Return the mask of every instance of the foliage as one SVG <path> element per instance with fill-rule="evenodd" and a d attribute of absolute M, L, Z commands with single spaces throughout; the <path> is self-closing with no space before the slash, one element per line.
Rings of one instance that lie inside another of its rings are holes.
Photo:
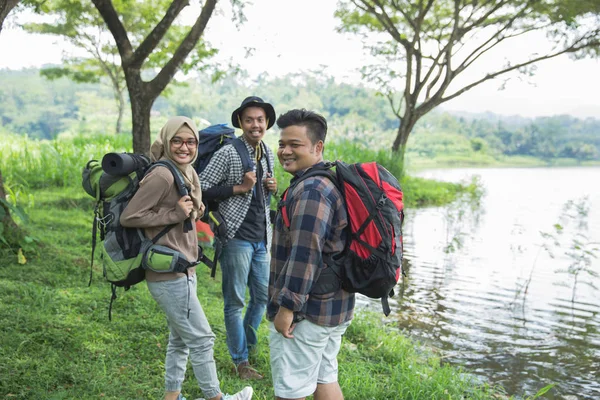
<path fill-rule="evenodd" d="M 571 301 L 574 303 L 578 284 L 585 284 L 598 291 L 598 287 L 592 282 L 600 277 L 600 272 L 593 269 L 592 261 L 600 256 L 600 243 L 591 242 L 588 236 L 588 217 L 590 209 L 588 198 L 585 197 L 580 199 L 567 201 L 563 206 L 561 218 L 562 225 L 558 225 L 557 234 L 563 233 L 568 225 L 574 225 L 574 232 L 572 235 L 570 243 L 565 240 L 558 242 L 558 247 L 568 243 L 568 247 L 564 250 L 564 254 L 569 261 L 567 267 L 556 270 L 555 272 L 567 274 L 571 279 L 571 286 L 572 292 Z"/>
<path fill-rule="evenodd" d="M 565 274 L 571 279 L 571 303 L 575 301 L 578 283 L 584 284 L 595 290 L 600 290 L 593 282 L 600 277 L 600 271 L 593 269 L 593 260 L 598 258 L 600 254 L 600 243 L 593 242 L 588 238 L 589 200 L 586 196 L 579 199 L 566 201 L 563 206 L 557 222 L 553 224 L 551 231 L 540 231 L 541 241 L 527 280 L 518 287 L 513 302 L 522 294 L 524 304 L 528 291 L 539 257 L 543 252 L 552 258 L 562 257 L 568 266 L 556 269 L 554 273 Z M 556 285 L 569 287 L 568 282 L 560 282 Z"/>
<path fill-rule="evenodd" d="M 44 140 L 35 140 L 25 136 L 5 135 L 0 135 L 0 168 L 3 172 L 6 182 L 29 188 L 37 188 L 57 186 L 70 187 L 81 187 L 81 171 L 89 160 L 100 157 L 109 152 L 118 152 L 131 151 L 131 144 L 128 137 L 109 135 L 60 137 L 52 141 Z"/>
<path fill-rule="evenodd" d="M 67 0 L 43 1 L 37 12 L 53 18 L 53 23 L 30 23 L 23 25 L 28 32 L 62 36 L 76 47 L 85 51 L 86 57 L 63 55 L 63 66 L 44 68 L 41 72 L 46 78 L 55 79 L 65 76 L 77 82 L 105 82 L 112 88 L 119 115 L 116 132 L 120 132 L 122 119 L 125 108 L 126 85 L 119 52 L 111 37 L 103 19 L 92 3 Z M 126 29 L 130 31 L 129 38 L 134 46 L 139 46 L 144 38 L 161 19 L 160 10 L 164 10 L 172 1 L 162 0 L 158 2 L 116 2 L 115 7 L 121 18 Z M 150 71 L 163 65 L 172 57 L 177 47 L 187 32 L 184 26 L 174 24 L 167 32 L 164 39 L 160 42 L 144 64 L 144 69 Z M 216 54 L 216 49 L 211 48 L 209 44 L 203 41 L 199 41 L 189 59 L 181 65 L 181 69 L 186 73 L 193 69 L 200 70 L 207 67 L 204 59 Z"/>
<path fill-rule="evenodd" d="M 39 248 L 39 241 L 35 234 L 30 232 L 32 225 L 26 209 L 34 206 L 34 201 L 33 196 L 25 185 L 18 184 L 14 184 L 9 180 L 4 181 L 4 187 L 6 194 L 6 198 L 0 198 L 0 258 L 7 258 L 17 255 L 17 260 L 19 264 L 26 264 L 28 256 L 38 254 Z"/>
<path fill-rule="evenodd" d="M 273 79 L 262 78 L 253 82 L 243 83 L 239 78 L 228 76 L 212 84 L 208 74 L 184 81 L 186 86 L 179 85 L 172 88 L 170 97 L 160 96 L 154 104 L 151 122 L 152 133 L 156 133 L 170 115 L 186 115 L 196 120 L 200 128 L 213 123 L 230 123 L 230 113 L 248 93 L 258 94 L 273 104 L 279 113 L 294 107 L 309 107 L 322 112 L 329 122 L 328 143 L 343 141 L 367 148 L 380 150 L 393 158 L 397 157 L 387 150 L 392 146 L 391 135 L 396 120 L 385 99 L 366 87 L 336 83 L 332 78 L 312 72 Z M 507 156 L 522 164 L 516 157 L 534 157 L 555 164 L 570 158 L 572 164 L 600 160 L 600 120 L 592 118 L 580 119 L 565 115 L 533 118 L 499 116 L 491 114 L 448 113 L 434 110 L 417 123 L 408 143 L 407 160 L 409 168 L 417 161 L 434 165 L 492 165 L 504 162 Z M 0 130 L 41 138 L 53 138 L 66 131 L 69 135 L 109 132 L 118 114 L 112 106 L 112 94 L 105 86 L 97 84 L 75 84 L 63 78 L 52 82 L 46 82 L 38 76 L 36 69 L 17 71 L 0 71 Z M 276 144 L 277 128 L 272 128 L 265 138 L 272 146 Z M 126 113 L 126 121 L 132 117 Z"/>
<path fill-rule="evenodd" d="M 48 84 L 44 84 L 40 78 L 36 76 L 37 70 L 24 70 L 22 71 L 11 71 L 0 74 L 0 115 L 1 125 L 6 127 L 9 131 L 33 137 L 51 139 L 67 128 L 68 120 L 77 119 L 77 100 L 73 86 L 64 81 L 59 81 Z M 95 92 L 95 88 L 89 86 L 78 89 Z"/>
<path fill-rule="evenodd" d="M 438 106 L 485 82 L 498 78 L 506 78 L 518 73 L 529 75 L 534 73 L 536 63 L 565 54 L 581 57 L 596 53 L 600 47 L 600 7 L 593 1 L 576 2 L 549 0 L 536 1 L 524 0 L 499 1 L 443 0 L 418 1 L 366 0 L 341 0 L 336 13 L 341 22 L 340 30 L 357 35 L 363 39 L 364 46 L 378 61 L 373 65 L 365 66 L 362 71 L 364 78 L 377 85 L 388 99 L 399 122 L 398 132 L 391 148 L 403 157 L 409 136 L 418 120 Z M 545 33 L 553 44 L 550 49 L 540 48 L 525 58 L 512 60 L 478 76 L 466 76 L 480 61 L 493 52 L 510 56 L 512 39 L 537 32 Z"/>
<path fill-rule="evenodd" d="M 44 140 L 35 140 L 15 135 L 0 135 L 0 168 L 3 172 L 6 180 L 11 186 L 18 185 L 29 190 L 56 186 L 69 188 L 80 187 L 82 169 L 90 159 L 99 159 L 105 154 L 111 152 L 131 152 L 132 148 L 128 138 L 121 135 L 97 135 L 62 136 L 52 141 Z M 438 182 L 403 175 L 401 165 L 397 163 L 397 158 L 390 158 L 390 151 L 376 151 L 349 141 L 339 141 L 328 144 L 325 148 L 325 158 L 332 160 L 340 159 L 349 162 L 357 162 L 378 161 L 400 179 L 405 195 L 405 206 L 416 207 L 427 205 L 440 205 L 449 203 L 462 193 L 474 191 L 472 184 L 465 185 L 445 182 Z M 291 176 L 283 171 L 280 164 L 276 163 L 274 172 L 281 188 L 287 187 Z M 275 208 L 278 199 L 273 199 Z"/>
<path fill-rule="evenodd" d="M 197 17 L 191 25 L 179 25 L 176 20 L 182 10 L 188 6 L 189 2 L 185 0 L 162 1 L 157 5 L 153 2 L 133 2 L 121 7 L 118 0 L 114 5 L 112 0 L 91 0 L 100 14 L 113 38 L 121 60 L 121 65 L 127 84 L 131 106 L 132 120 L 133 149 L 139 153 L 148 153 L 150 149 L 150 117 L 152 105 L 156 99 L 169 85 L 178 71 L 187 72 L 192 65 L 197 68 L 216 52 L 209 48 L 201 38 L 215 9 L 217 0 L 207 0 L 202 3 Z M 157 73 L 149 80 L 142 76 L 143 67 L 157 66 Z M 138 29 L 140 14 L 149 21 L 146 29 Z M 242 11 L 241 0 L 232 1 L 233 8 Z M 191 55 L 190 64 L 186 64 L 187 57 Z"/>

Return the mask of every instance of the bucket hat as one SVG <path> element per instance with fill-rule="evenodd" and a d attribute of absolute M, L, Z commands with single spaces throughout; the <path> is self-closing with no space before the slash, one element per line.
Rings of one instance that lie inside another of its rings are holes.
<path fill-rule="evenodd" d="M 231 118 L 232 125 L 237 128 L 241 128 L 239 123 L 243 110 L 249 107 L 258 107 L 262 108 L 265 112 L 268 120 L 267 130 L 271 128 L 274 124 L 276 119 L 276 115 L 274 109 L 272 105 L 263 101 L 260 97 L 254 96 L 249 96 L 242 101 L 241 105 L 237 109 L 233 111 Z"/>

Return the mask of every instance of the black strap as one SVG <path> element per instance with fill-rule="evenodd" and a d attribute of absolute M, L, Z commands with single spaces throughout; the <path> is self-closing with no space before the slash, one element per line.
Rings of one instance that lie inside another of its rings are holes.
<path fill-rule="evenodd" d="M 189 191 L 185 184 L 183 176 L 181 172 L 174 164 L 171 160 L 163 159 L 156 162 L 148 169 L 147 173 L 152 169 L 159 165 L 161 165 L 169 169 L 173 176 L 178 192 L 181 197 L 189 195 Z M 184 222 L 184 227 L 183 231 L 186 233 L 193 229 L 191 218 L 187 218 Z"/>
<path fill-rule="evenodd" d="M 391 310 L 388 301 L 388 296 L 385 296 L 381 298 L 381 301 L 384 315 L 387 317 L 390 314 Z"/>
<path fill-rule="evenodd" d="M 99 214 L 99 205 L 100 201 L 98 201 L 95 206 L 94 211 L 93 225 L 92 234 L 92 248 L 91 255 L 90 272 L 90 276 L 88 284 L 88 287 L 91 286 L 93 273 L 93 267 L 94 257 L 96 245 L 97 230 L 99 222 L 98 218 Z"/>
<path fill-rule="evenodd" d="M 343 196 L 343 192 L 339 186 L 335 173 L 331 171 L 331 168 L 335 166 L 335 162 L 328 162 L 320 166 L 312 166 L 309 170 L 305 171 L 302 175 L 291 182 L 289 187 L 285 190 L 278 205 L 278 208 L 287 214 L 287 220 L 291 222 L 291 219 L 289 213 L 289 207 L 287 207 L 287 195 L 296 185 L 305 180 L 312 177 L 320 176 L 325 177 L 330 179 L 338 189 Z"/>
<path fill-rule="evenodd" d="M 162 229 L 152 240 L 152 244 L 156 244 L 158 240 L 171 230 L 177 224 L 171 224 Z"/>
<path fill-rule="evenodd" d="M 251 159 L 250 154 L 244 142 L 239 138 L 235 138 L 231 143 L 238 153 L 241 159 L 244 173 L 254 170 L 254 163 Z"/>
<path fill-rule="evenodd" d="M 251 158 L 248 150 L 245 144 L 240 137 L 239 137 L 234 140 L 231 143 L 239 154 L 241 159 L 244 172 L 248 172 L 253 170 L 255 165 L 254 161 Z M 267 148 L 265 144 L 261 140 L 260 144 L 263 153 L 266 158 L 267 165 L 267 169 L 270 174 L 273 174 L 273 170 L 268 154 Z"/>
<path fill-rule="evenodd" d="M 109 306 L 109 321 L 112 321 L 112 309 L 113 301 L 117 298 L 116 293 L 116 285 L 112 284 L 111 285 L 111 291 L 112 293 Z"/>
<path fill-rule="evenodd" d="M 216 236 L 214 237 L 215 243 L 214 257 L 213 259 L 211 269 L 211 278 L 215 278 L 217 266 L 218 261 L 223 249 L 223 244 L 220 238 Z"/>
<path fill-rule="evenodd" d="M 268 154 L 266 145 L 261 140 L 260 145 L 261 145 L 263 150 L 263 154 L 265 155 L 267 164 L 267 169 L 270 174 L 273 174 L 273 168 L 272 168 Z"/>

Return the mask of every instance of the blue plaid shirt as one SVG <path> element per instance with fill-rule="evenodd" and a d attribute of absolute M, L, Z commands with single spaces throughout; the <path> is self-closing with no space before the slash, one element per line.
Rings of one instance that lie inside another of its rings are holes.
<path fill-rule="evenodd" d="M 341 289 L 334 292 L 323 294 L 315 294 L 311 292 L 323 271 L 327 266 L 323 260 L 323 253 L 332 256 L 344 250 L 345 240 L 344 228 L 348 225 L 347 213 L 340 193 L 331 180 L 320 176 L 308 178 L 298 184 L 287 195 L 287 213 L 290 217 L 290 227 L 286 228 L 280 211 L 276 219 L 273 240 L 269 287 L 269 302 L 267 308 L 267 318 L 273 322 L 280 305 L 295 312 L 295 320 L 306 318 L 316 324 L 323 326 L 337 326 L 352 319 L 356 296 Z"/>

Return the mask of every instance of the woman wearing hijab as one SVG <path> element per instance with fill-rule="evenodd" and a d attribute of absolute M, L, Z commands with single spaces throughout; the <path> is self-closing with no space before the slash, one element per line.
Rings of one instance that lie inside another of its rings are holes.
<path fill-rule="evenodd" d="M 195 224 L 191 224 L 192 229 L 185 229 L 184 223 L 189 217 L 196 221 L 204 212 L 199 179 L 192 166 L 197 156 L 198 132 L 194 122 L 186 117 L 179 116 L 169 119 L 161 130 L 158 138 L 151 146 L 151 161 L 164 159 L 172 161 L 182 174 L 189 192 L 188 196 L 180 197 L 172 174 L 167 167 L 158 166 L 148 173 L 140 183 L 140 187 L 123 212 L 120 221 L 123 226 L 143 228 L 147 237 L 152 239 L 168 225 L 177 224 L 158 240 L 157 244 L 179 251 L 192 263 L 198 256 L 198 245 Z M 197 282 L 194 266 L 185 273 L 161 273 L 145 270 L 148 290 L 166 314 L 170 332 L 165 364 L 165 400 L 186 400 L 180 393 L 189 355 L 196 379 L 205 397 L 210 400 L 247 400 L 252 398 L 252 387 L 247 387 L 235 395 L 225 395 L 221 393 L 213 355 L 214 335 L 196 294 Z"/>

